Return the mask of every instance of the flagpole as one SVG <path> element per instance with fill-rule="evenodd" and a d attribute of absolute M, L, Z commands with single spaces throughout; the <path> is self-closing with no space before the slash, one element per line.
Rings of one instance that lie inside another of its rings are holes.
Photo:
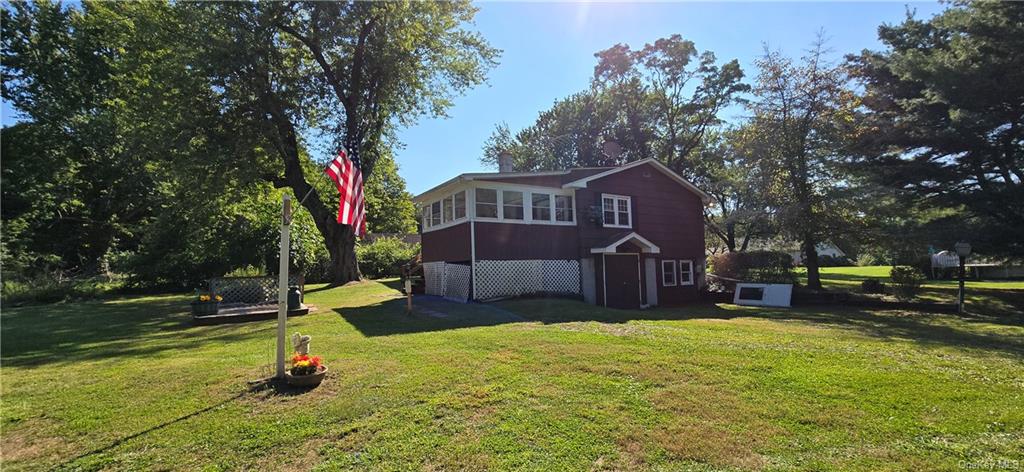
<path fill-rule="evenodd" d="M 306 200 L 311 194 L 314 189 L 314 188 L 311 184 L 309 189 L 299 202 L 297 205 L 301 207 Z"/>
<path fill-rule="evenodd" d="M 279 272 L 277 334 L 276 369 L 277 379 L 285 379 L 285 337 L 287 313 L 288 280 L 290 239 L 291 207 L 291 196 L 286 194 L 282 198 L 282 217 L 279 262 Z"/>

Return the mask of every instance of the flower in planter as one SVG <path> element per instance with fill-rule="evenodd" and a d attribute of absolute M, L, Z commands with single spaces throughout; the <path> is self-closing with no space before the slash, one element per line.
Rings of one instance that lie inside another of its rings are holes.
<path fill-rule="evenodd" d="M 292 367 L 290 371 L 292 375 L 297 376 L 308 375 L 315 374 L 322 364 L 320 356 L 310 356 L 307 354 L 297 354 L 292 357 Z"/>
<path fill-rule="evenodd" d="M 223 299 L 223 297 L 219 295 L 201 294 L 198 298 L 198 302 L 209 302 L 213 300 L 220 303 Z"/>

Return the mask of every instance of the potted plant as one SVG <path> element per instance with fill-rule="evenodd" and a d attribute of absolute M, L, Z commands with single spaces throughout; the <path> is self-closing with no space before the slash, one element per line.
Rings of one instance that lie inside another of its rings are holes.
<path fill-rule="evenodd" d="M 201 294 L 191 303 L 193 315 L 199 316 L 214 315 L 218 313 L 220 303 L 223 299 L 223 296 L 212 294 Z"/>
<path fill-rule="evenodd" d="M 322 362 L 320 356 L 311 356 L 307 354 L 300 354 L 296 353 L 292 358 L 292 365 L 290 369 L 286 371 L 286 377 L 288 384 L 296 386 L 315 386 L 320 384 L 326 375 L 328 369 Z"/>
<path fill-rule="evenodd" d="M 328 369 L 322 362 L 320 356 L 309 356 L 309 348 L 310 336 L 294 333 L 292 339 L 296 351 L 292 359 L 292 365 L 290 369 L 286 370 L 285 375 L 287 383 L 294 386 L 316 386 L 320 384 L 326 375 Z"/>

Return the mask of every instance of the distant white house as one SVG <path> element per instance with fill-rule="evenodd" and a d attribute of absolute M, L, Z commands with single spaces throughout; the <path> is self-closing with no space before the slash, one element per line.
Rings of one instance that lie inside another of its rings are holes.
<path fill-rule="evenodd" d="M 816 249 L 818 256 L 845 257 L 847 254 L 838 247 L 830 242 L 823 242 L 816 245 Z M 790 254 L 793 259 L 794 265 L 803 265 L 803 255 L 801 249 L 792 249 L 785 251 Z"/>
<path fill-rule="evenodd" d="M 1003 279 L 1024 277 L 1024 265 L 1010 261 L 987 260 L 974 255 L 965 262 L 966 276 L 977 279 Z M 931 255 L 932 278 L 938 278 L 944 274 L 948 278 L 959 266 L 959 257 L 955 252 L 946 250 Z"/>

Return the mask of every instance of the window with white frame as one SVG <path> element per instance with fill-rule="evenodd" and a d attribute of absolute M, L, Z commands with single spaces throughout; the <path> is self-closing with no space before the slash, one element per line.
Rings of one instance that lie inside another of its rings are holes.
<path fill-rule="evenodd" d="M 431 226 L 437 226 L 442 223 L 441 212 L 441 201 L 437 201 L 432 203 L 431 208 Z"/>
<path fill-rule="evenodd" d="M 693 285 L 694 281 L 693 272 L 693 264 L 692 260 L 680 260 L 679 263 L 679 285 Z"/>
<path fill-rule="evenodd" d="M 605 227 L 618 227 L 627 228 L 631 227 L 631 200 L 629 196 L 606 195 L 602 195 L 603 222 Z"/>
<path fill-rule="evenodd" d="M 427 229 L 431 226 L 431 222 L 430 207 L 425 205 L 421 210 L 421 217 L 422 225 L 423 229 Z"/>
<path fill-rule="evenodd" d="M 531 204 L 532 220 L 537 221 L 551 221 L 552 214 L 551 209 L 551 195 L 543 193 L 531 193 Z"/>
<path fill-rule="evenodd" d="M 555 221 L 562 222 L 574 222 L 574 217 L 573 196 L 554 195 L 555 207 Z"/>
<path fill-rule="evenodd" d="M 475 190 L 476 194 L 476 216 L 484 218 L 498 218 L 498 194 L 497 190 L 491 189 L 479 188 Z"/>
<path fill-rule="evenodd" d="M 454 210 L 454 219 L 457 220 L 466 217 L 466 191 L 461 191 L 454 194 L 452 198 L 453 202 Z"/>
<path fill-rule="evenodd" d="M 663 286 L 677 286 L 676 260 L 661 260 L 662 268 L 662 278 Z"/>
<path fill-rule="evenodd" d="M 506 190 L 502 192 L 502 218 L 512 220 L 524 220 L 524 209 L 523 192 Z"/>
<path fill-rule="evenodd" d="M 442 200 L 443 219 L 443 223 L 448 223 L 453 221 L 454 210 L 453 201 L 452 197 L 447 197 Z"/>

